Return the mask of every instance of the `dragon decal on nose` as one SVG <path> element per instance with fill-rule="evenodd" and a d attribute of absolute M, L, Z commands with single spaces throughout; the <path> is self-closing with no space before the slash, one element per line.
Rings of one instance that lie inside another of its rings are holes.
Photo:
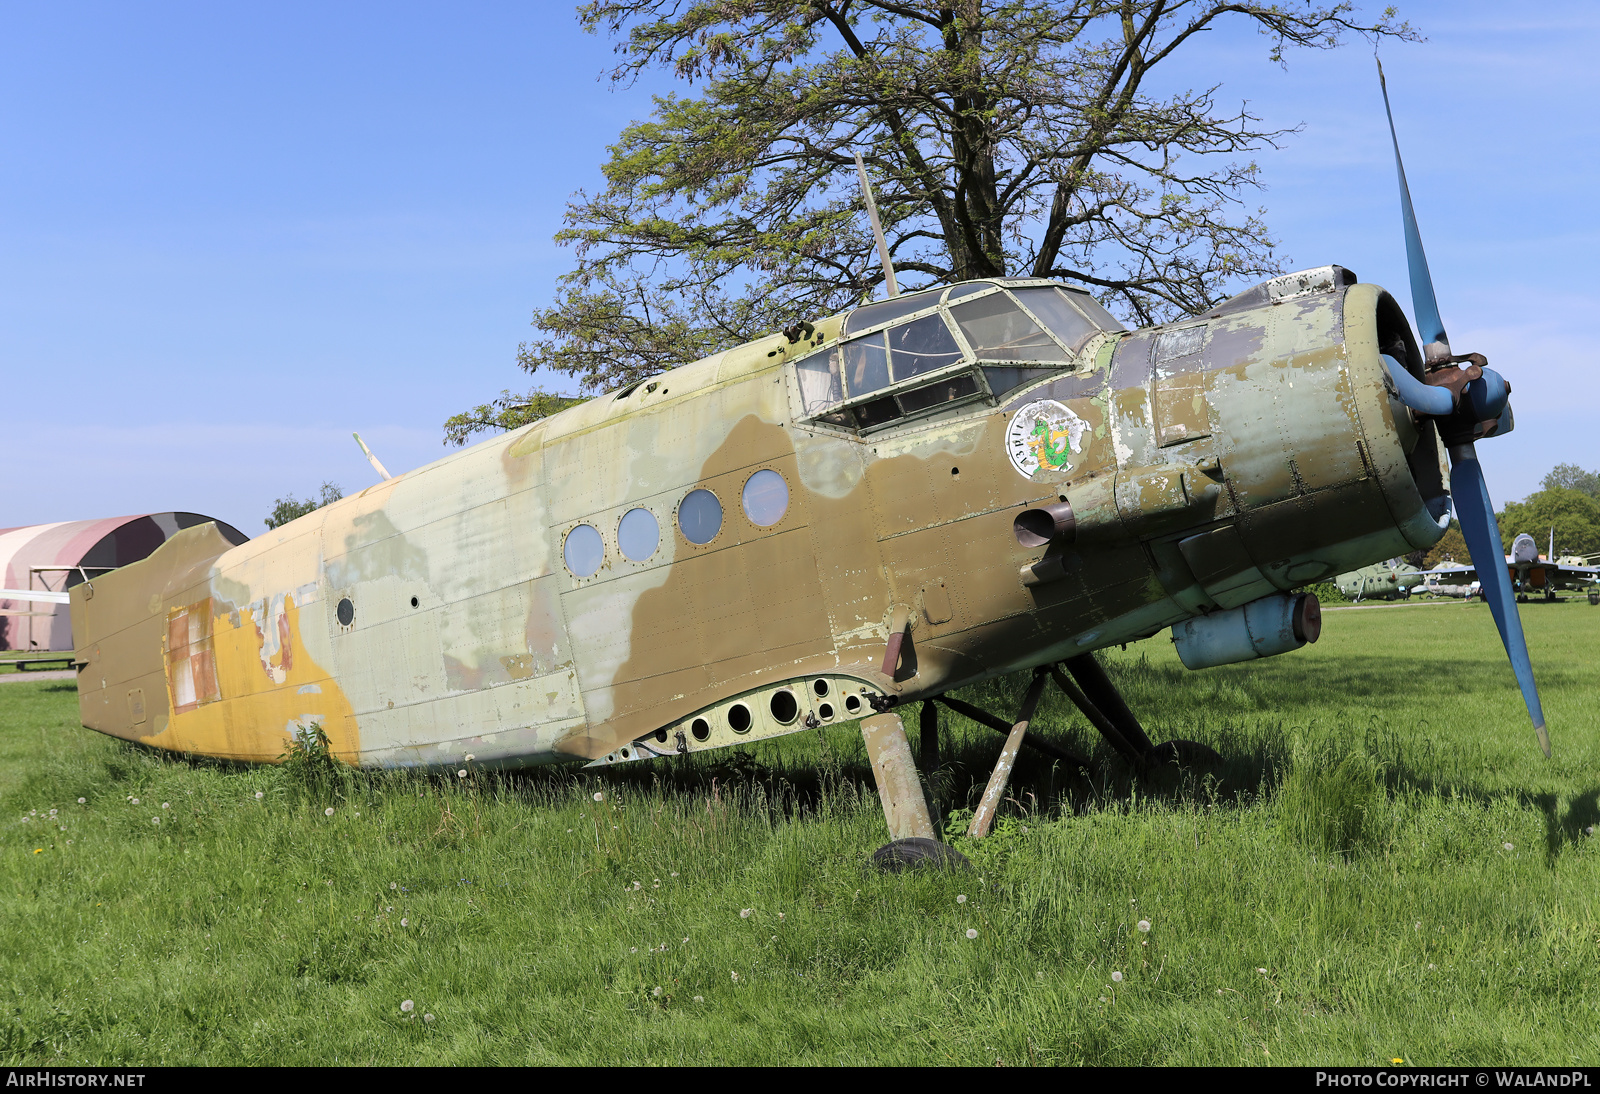
<path fill-rule="evenodd" d="M 1071 468 L 1071 456 L 1082 451 L 1081 438 L 1087 424 L 1064 404 L 1054 400 L 1040 400 L 1025 405 L 1015 413 L 1007 430 L 1006 443 L 1009 458 L 1016 471 L 1030 479 L 1038 470 L 1063 471 Z"/>

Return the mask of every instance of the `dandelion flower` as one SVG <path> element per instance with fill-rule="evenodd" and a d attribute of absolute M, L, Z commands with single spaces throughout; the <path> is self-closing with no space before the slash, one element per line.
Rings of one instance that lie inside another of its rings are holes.
<path fill-rule="evenodd" d="M 784 912 L 779 912 L 778 917 L 780 921 L 784 921 L 786 917 Z"/>
<path fill-rule="evenodd" d="M 1137 924 L 1137 928 L 1140 932 L 1147 933 L 1151 930 L 1151 923 L 1147 920 L 1140 920 Z"/>
<path fill-rule="evenodd" d="M 405 1013 L 411 1013 L 414 1009 L 414 1001 L 410 999 L 405 999 L 400 1005 L 400 1010 Z"/>
<path fill-rule="evenodd" d="M 1392 1058 L 1391 1060 L 1392 1064 L 1398 1065 L 1404 1063 L 1403 1058 Z"/>
<path fill-rule="evenodd" d="M 164 810 L 170 808 L 170 803 L 168 802 L 161 803 L 161 808 Z M 55 813 L 55 809 L 50 812 Z"/>
<path fill-rule="evenodd" d="M 733 982 L 738 982 L 740 978 L 737 971 L 731 971 L 731 978 Z"/>
<path fill-rule="evenodd" d="M 752 913 L 754 909 L 748 908 L 740 910 L 740 918 L 748 918 Z"/>
<path fill-rule="evenodd" d="M 686 936 L 681 939 L 681 944 L 689 944 L 690 939 Z"/>
<path fill-rule="evenodd" d="M 36 848 L 33 853 L 36 854 L 42 853 L 43 849 L 41 848 Z"/>
<path fill-rule="evenodd" d="M 597 792 L 592 795 L 592 800 L 599 802 L 603 801 L 604 796 L 602 792 Z"/>
<path fill-rule="evenodd" d="M 476 759 L 474 754 L 467 754 L 465 757 L 466 762 L 472 762 Z"/>
<path fill-rule="evenodd" d="M 86 804 L 86 797 L 79 797 L 77 800 L 79 804 Z"/>
<path fill-rule="evenodd" d="M 431 1023 L 435 1020 L 435 1016 L 431 1013 L 424 1013 L 423 1019 L 425 1023 Z"/>
<path fill-rule="evenodd" d="M 1436 964 L 1430 962 L 1427 967 L 1431 970 L 1433 970 L 1437 968 Z"/>
<path fill-rule="evenodd" d="M 459 778 L 465 778 L 467 774 L 467 771 L 464 767 L 463 769 L 459 769 L 457 773 Z"/>
<path fill-rule="evenodd" d="M 1514 846 L 1511 842 L 1507 842 L 1503 844 L 1503 849 L 1508 852 L 1514 850 Z"/>
<path fill-rule="evenodd" d="M 679 876 L 679 872 L 673 871 L 670 876 L 675 878 Z"/>
<path fill-rule="evenodd" d="M 160 817 L 152 817 L 152 823 L 158 826 L 160 823 Z"/>
<path fill-rule="evenodd" d="M 1259 974 L 1266 975 L 1268 970 L 1265 968 L 1258 967 L 1256 970 Z"/>
<path fill-rule="evenodd" d="M 572 828 L 568 828 L 566 831 L 569 833 L 570 833 L 574 830 Z"/>
<path fill-rule="evenodd" d="M 392 891 L 398 888 L 397 883 L 392 881 L 389 887 Z"/>
<path fill-rule="evenodd" d="M 66 826 L 60 826 L 60 831 L 64 832 L 67 830 Z"/>
<path fill-rule="evenodd" d="M 655 997 L 661 997 L 663 989 L 659 986 L 653 987 L 652 996 Z"/>
<path fill-rule="evenodd" d="M 333 816 L 335 811 L 333 807 L 329 807 L 324 810 L 325 816 Z"/>
<path fill-rule="evenodd" d="M 962 904 L 966 903 L 968 898 L 965 894 L 959 894 L 956 899 L 958 904 Z"/>
<path fill-rule="evenodd" d="M 49 810 L 49 815 L 53 817 L 57 814 L 57 809 L 53 808 Z M 163 806 L 165 809 L 165 802 Z"/>
<path fill-rule="evenodd" d="M 699 995 L 693 996 L 693 1001 L 697 1003 L 704 1003 L 704 997 Z"/>
<path fill-rule="evenodd" d="M 408 918 L 402 918 L 399 924 L 403 927 L 408 927 L 409 923 Z"/>
<path fill-rule="evenodd" d="M 259 790 L 255 792 L 254 796 L 256 800 L 262 800 L 264 797 L 264 793 Z"/>
<path fill-rule="evenodd" d="M 636 879 L 633 883 L 632 888 L 635 891 L 639 891 L 642 887 L 642 883 Z"/>
<path fill-rule="evenodd" d="M 966 937 L 970 940 L 978 938 L 978 931 L 972 928 L 968 928 L 965 933 Z"/>
<path fill-rule="evenodd" d="M 1113 971 L 1111 975 L 1112 982 L 1120 983 L 1123 979 L 1123 974 L 1119 971 Z"/>
<path fill-rule="evenodd" d="M 131 803 L 135 805 L 140 805 L 140 798 L 132 798 Z"/>
<path fill-rule="evenodd" d="M 636 954 L 637 952 L 637 947 L 630 947 L 630 953 L 632 953 Z"/>

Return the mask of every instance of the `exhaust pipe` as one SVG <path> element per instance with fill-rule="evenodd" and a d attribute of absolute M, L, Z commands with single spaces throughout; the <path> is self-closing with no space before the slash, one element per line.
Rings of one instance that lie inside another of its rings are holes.
<path fill-rule="evenodd" d="M 1296 650 L 1319 639 L 1321 623 L 1320 603 L 1313 593 L 1295 595 L 1279 594 L 1263 598 L 1237 608 L 1187 620 L 1172 627 L 1172 639 L 1185 668 L 1193 670 L 1267 657 Z"/>

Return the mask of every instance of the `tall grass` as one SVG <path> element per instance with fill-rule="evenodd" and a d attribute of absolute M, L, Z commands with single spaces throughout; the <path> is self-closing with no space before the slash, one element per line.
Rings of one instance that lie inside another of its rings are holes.
<path fill-rule="evenodd" d="M 1093 754 L 1101 767 L 1091 779 L 1025 758 L 995 836 L 978 843 L 953 837 L 974 864 L 970 874 L 880 875 L 864 864 L 886 835 L 860 739 L 851 726 L 654 766 L 433 776 L 234 767 L 159 755 L 77 729 L 71 685 L 17 682 L 0 691 L 0 942 L 9 1012 L 0 1026 L 0 1054 L 8 1063 L 1383 1063 L 1592 1062 L 1600 1048 L 1597 813 L 1600 673 L 1588 653 L 1600 616 L 1583 604 L 1525 610 L 1557 757 L 1540 756 L 1485 612 L 1453 606 L 1333 612 L 1318 646 L 1259 664 L 1186 674 L 1162 641 L 1112 654 L 1108 666 L 1155 738 L 1191 737 L 1223 752 L 1221 768 L 1134 778 L 1057 698 L 1035 719 L 1043 735 Z M 1000 746 L 998 734 L 947 716 L 933 786 L 947 812 L 970 807 Z M 1013 709 L 1023 681 L 997 681 L 966 696 L 999 713 Z"/>

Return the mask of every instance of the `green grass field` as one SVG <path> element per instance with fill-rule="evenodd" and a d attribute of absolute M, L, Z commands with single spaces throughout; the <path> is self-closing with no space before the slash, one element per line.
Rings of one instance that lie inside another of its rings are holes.
<path fill-rule="evenodd" d="M 1092 782 L 1023 758 L 997 835 L 977 845 L 955 839 L 975 865 L 971 874 L 879 876 L 864 861 L 886 837 L 858 733 L 850 726 L 675 765 L 438 777 L 355 774 L 320 792 L 282 770 L 225 767 L 160 756 L 79 729 L 71 681 L 0 685 L 0 943 L 6 996 L 0 1053 L 11 1064 L 635 1063 L 1210 1064 L 1593 1064 L 1600 1056 L 1600 843 L 1586 832 L 1600 821 L 1600 610 L 1579 602 L 1523 608 L 1556 754 L 1540 754 L 1485 608 L 1452 603 L 1329 612 L 1320 644 L 1270 661 L 1187 674 L 1162 636 L 1106 659 L 1155 740 L 1177 735 L 1210 743 L 1226 757 L 1222 769 L 1133 780 L 1061 699 L 1050 697 L 1037 720 L 1042 735 L 1096 755 L 1102 771 Z M 1001 738 L 947 714 L 937 786 L 946 809 L 964 808 L 980 790 Z M 966 697 L 1007 714 L 1024 681 L 969 691 Z"/>

